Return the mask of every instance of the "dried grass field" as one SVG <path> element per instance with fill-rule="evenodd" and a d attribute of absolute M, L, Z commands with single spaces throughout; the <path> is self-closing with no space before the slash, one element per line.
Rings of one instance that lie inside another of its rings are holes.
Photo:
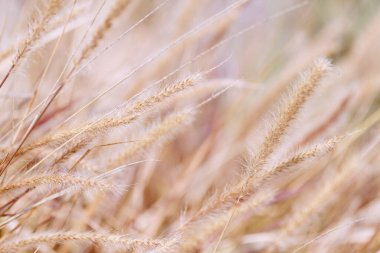
<path fill-rule="evenodd" d="M 305 252 L 320 253 L 380 252 L 380 0 L 30 0 L 0 0 L 0 252 L 56 253 L 141 252 L 248 253 Z"/>

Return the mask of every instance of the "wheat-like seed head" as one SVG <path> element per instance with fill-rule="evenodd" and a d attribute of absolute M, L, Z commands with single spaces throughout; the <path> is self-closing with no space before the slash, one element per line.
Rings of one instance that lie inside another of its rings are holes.
<path fill-rule="evenodd" d="M 81 233 L 63 232 L 61 233 L 54 233 L 43 235 L 36 235 L 28 239 L 11 242 L 4 243 L 0 245 L 0 252 L 14 252 L 26 247 L 36 246 L 42 243 L 48 244 L 63 243 L 69 241 L 89 242 L 103 246 L 121 247 L 127 250 L 131 250 L 140 248 L 144 249 L 148 249 L 153 247 L 162 246 L 164 243 L 160 241 L 139 239 L 132 239 L 128 238 L 124 235 L 107 234 L 95 233 Z"/>
<path fill-rule="evenodd" d="M 373 252 L 377 249 L 380 235 L 379 208 L 380 177 L 378 152 L 380 145 L 379 73 L 380 55 L 376 48 L 380 34 L 380 5 L 375 1 L 345 1 L 344 7 L 338 0 L 322 1 L 280 1 L 274 4 L 269 1 L 231 0 L 215 1 L 200 0 L 156 1 L 106 0 L 94 1 L 29 0 L 31 1 L 0 1 L 0 189 L 0 252 L 82 253 L 87 252 L 227 252 Z M 339 71 L 329 74 L 333 63 Z"/>

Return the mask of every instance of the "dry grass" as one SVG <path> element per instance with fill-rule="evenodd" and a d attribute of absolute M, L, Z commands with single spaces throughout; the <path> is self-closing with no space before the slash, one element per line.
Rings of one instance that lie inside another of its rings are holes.
<path fill-rule="evenodd" d="M 377 46 L 380 35 L 380 7 L 376 0 L 354 1 L 310 1 L 188 0 L 174 1 L 102 0 L 96 1 L 19 0 L 0 2 L 0 100 L 2 111 L 0 118 L 0 252 L 242 252 L 380 252 L 380 212 L 379 131 L 380 57 Z"/>

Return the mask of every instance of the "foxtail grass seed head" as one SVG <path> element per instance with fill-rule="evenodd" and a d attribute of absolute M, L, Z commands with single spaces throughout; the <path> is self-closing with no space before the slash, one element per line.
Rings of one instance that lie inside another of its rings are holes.
<path fill-rule="evenodd" d="M 33 1 L 0 1 L 0 252 L 82 253 L 89 252 L 200 252 L 309 252 L 374 252 L 379 248 L 380 158 L 380 105 L 380 51 L 376 49 L 380 35 L 380 4 L 375 1 L 328 1 L 279 1 L 279 5 L 266 1 L 237 0 L 233 1 L 181 0 L 142 1 L 122 0 L 84 1 L 37 0 Z"/>

